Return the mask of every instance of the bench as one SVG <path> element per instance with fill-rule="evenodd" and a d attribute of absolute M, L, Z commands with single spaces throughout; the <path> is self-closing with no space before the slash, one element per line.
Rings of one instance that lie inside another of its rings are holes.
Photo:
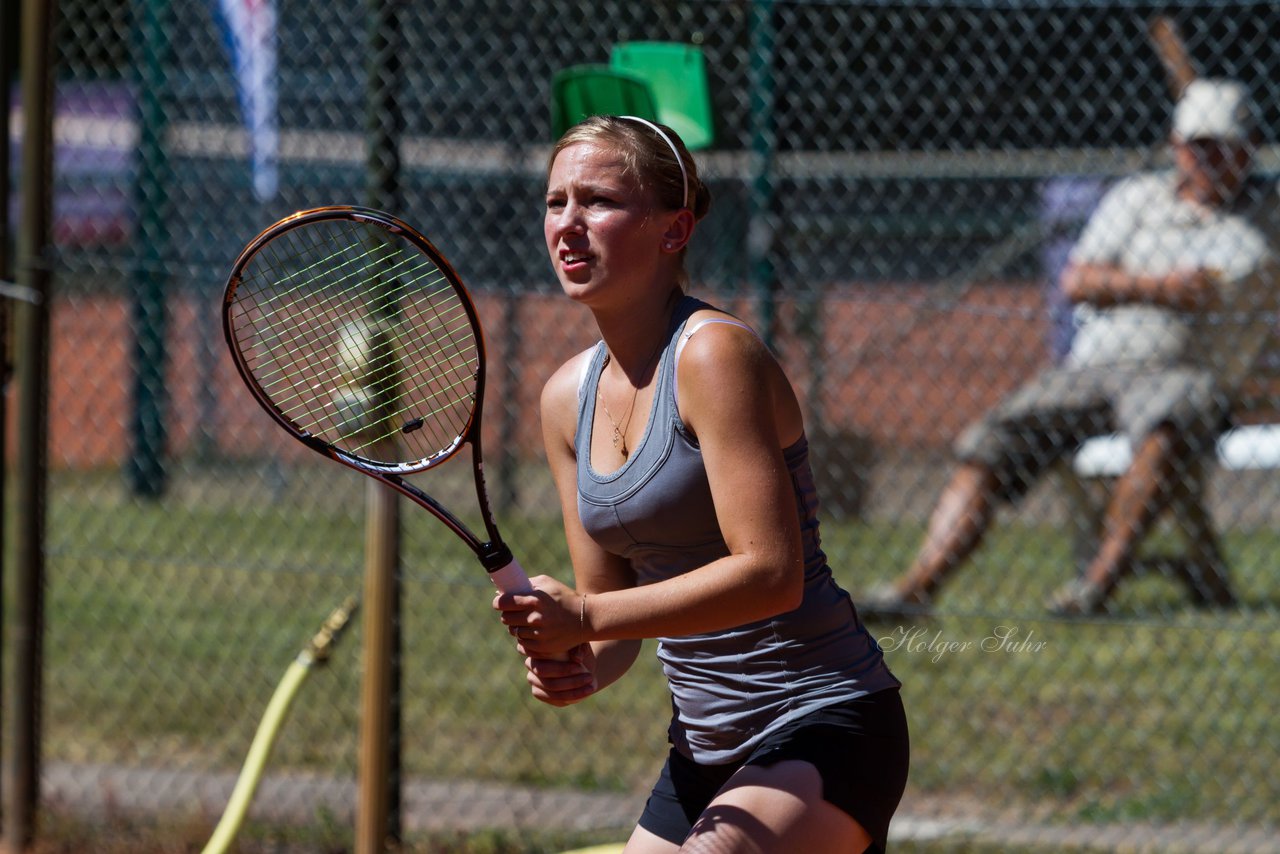
<path fill-rule="evenodd" d="M 1250 424 L 1229 429 L 1216 440 L 1216 463 L 1223 469 L 1232 471 L 1260 469 L 1280 469 L 1280 424 Z M 1131 451 L 1126 437 L 1114 434 L 1092 438 L 1077 451 L 1072 464 L 1075 475 L 1082 478 L 1097 478 L 1116 477 L 1125 471 L 1131 462 Z"/>
<path fill-rule="evenodd" d="M 1183 544 L 1181 550 L 1141 550 L 1131 566 L 1135 574 L 1158 572 L 1184 581 L 1194 602 L 1219 605 L 1230 599 L 1230 572 L 1222 553 L 1216 528 L 1205 501 L 1206 465 L 1211 463 L 1224 472 L 1280 469 L 1280 335 L 1273 335 L 1233 407 L 1234 425 L 1217 438 L 1213 454 L 1191 462 L 1164 515 L 1168 518 Z M 1098 549 L 1111 483 L 1128 469 L 1133 457 L 1126 436 L 1112 434 L 1093 437 L 1083 444 L 1064 468 L 1067 500 L 1078 522 L 1072 544 L 1073 556 L 1078 571 L 1082 573 Z"/>

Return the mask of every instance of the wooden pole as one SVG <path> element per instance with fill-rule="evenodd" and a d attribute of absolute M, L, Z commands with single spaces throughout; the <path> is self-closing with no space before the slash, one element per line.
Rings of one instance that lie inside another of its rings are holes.
<path fill-rule="evenodd" d="M 359 792 L 357 812 L 356 854 L 377 854 L 398 846 L 401 839 L 401 638 L 400 629 L 401 529 L 399 493 L 375 481 L 370 481 L 366 494 L 365 590 L 363 608 L 365 637 L 361 713 Z M 401 69 L 398 3 L 368 0 L 368 88 L 366 126 L 368 205 L 393 212 L 400 206 L 400 143 L 403 121 L 397 98 Z M 395 458 L 395 448 L 387 450 L 385 458 Z"/>
<path fill-rule="evenodd" d="M 393 725 L 392 700 L 396 689 L 392 663 L 398 625 L 398 571 L 400 538 L 399 495 L 388 487 L 370 478 L 366 494 L 366 561 L 362 607 L 363 617 L 363 666 L 360 719 L 359 775 L 356 836 L 356 854 L 380 854 L 394 844 L 396 834 L 390 824 L 390 798 L 394 766 L 392 746 Z"/>

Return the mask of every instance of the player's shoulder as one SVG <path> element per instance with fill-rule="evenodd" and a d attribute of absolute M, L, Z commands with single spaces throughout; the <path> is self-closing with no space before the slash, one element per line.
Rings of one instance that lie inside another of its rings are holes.
<path fill-rule="evenodd" d="M 545 382 L 542 393 L 543 406 L 550 404 L 562 406 L 576 403 L 592 357 L 599 344 L 587 348 L 565 361 Z"/>
<path fill-rule="evenodd" d="M 681 383 L 700 382 L 719 383 L 735 371 L 757 372 L 763 365 L 774 361 L 773 355 L 753 326 L 739 317 L 714 307 L 708 307 L 694 312 L 687 321 L 676 344 L 677 366 Z"/>
<path fill-rule="evenodd" d="M 707 353 L 721 351 L 748 350 L 763 347 L 763 342 L 759 334 L 750 323 L 718 307 L 705 304 L 690 315 L 683 327 L 677 346 L 677 350 Z"/>

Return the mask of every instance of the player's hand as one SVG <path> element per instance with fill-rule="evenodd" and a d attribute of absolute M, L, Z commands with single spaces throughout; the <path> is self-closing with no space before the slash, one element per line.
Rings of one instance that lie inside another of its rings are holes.
<path fill-rule="evenodd" d="M 571 588 L 548 576 L 537 576 L 529 580 L 534 590 L 528 594 L 500 593 L 493 599 L 493 607 L 500 612 L 502 621 L 527 655 L 538 657 L 559 656 L 585 641 L 581 624 L 582 597 Z"/>
<path fill-rule="evenodd" d="M 567 660 L 526 657 L 527 681 L 535 698 L 552 706 L 563 707 L 574 704 L 596 693 L 598 685 L 595 673 L 596 660 L 590 644 L 584 643 L 572 649 Z M 524 653 L 523 644 L 518 644 L 517 648 Z"/>

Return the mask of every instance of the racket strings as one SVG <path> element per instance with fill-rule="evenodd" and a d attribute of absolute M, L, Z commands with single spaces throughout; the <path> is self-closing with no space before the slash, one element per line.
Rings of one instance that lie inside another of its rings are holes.
<path fill-rule="evenodd" d="M 449 275 L 423 251 L 379 226 L 348 221 L 324 220 L 293 227 L 266 241 L 244 267 L 230 310 L 246 366 L 273 407 L 299 429 L 345 452 L 365 457 L 384 456 L 390 446 L 396 455 L 416 459 L 421 467 L 451 454 L 461 442 L 476 406 L 482 355 L 472 316 Z"/>
<path fill-rule="evenodd" d="M 343 286 L 351 277 L 363 282 L 368 267 L 349 269 L 360 259 L 350 259 L 336 265 L 333 260 L 346 253 L 347 246 L 331 254 L 321 254 L 326 248 L 316 244 L 298 245 L 306 237 L 318 237 L 316 228 L 290 231 L 265 246 L 254 259 L 264 268 L 251 282 L 246 278 L 236 293 L 241 304 L 256 296 L 254 307 L 259 310 L 258 320 L 251 324 L 257 339 L 271 343 L 249 351 L 265 357 L 264 363 L 273 367 L 254 366 L 254 373 L 261 388 L 274 398 L 284 398 L 278 387 L 293 384 L 299 375 L 299 361 L 296 357 L 303 351 L 315 329 L 309 324 L 299 322 L 298 311 L 300 304 L 306 311 L 308 299 L 312 308 L 323 310 L 319 302 L 323 289 L 335 284 Z M 319 362 L 304 362 L 310 371 L 319 372 Z M 329 300 L 329 314 L 336 314 L 335 301 Z M 299 259 L 319 259 L 298 267 Z M 297 411 L 282 405 L 281 410 L 292 415 Z M 337 379 L 335 372 L 327 379 Z M 337 361 L 329 363 L 339 368 Z"/>
<path fill-rule="evenodd" d="M 291 309 L 298 294 L 331 284 L 343 287 L 353 280 L 360 286 L 375 269 L 374 263 L 365 263 L 363 267 L 353 268 L 352 265 L 369 259 L 350 259 L 339 264 L 325 268 L 318 265 L 330 261 L 344 253 L 342 251 L 329 255 L 293 274 L 285 272 L 291 269 L 291 263 L 312 253 L 325 250 L 322 246 L 304 246 L 281 258 L 277 258 L 280 252 L 260 253 L 269 274 L 264 278 L 272 285 L 270 301 Z M 259 326 L 263 332 L 277 333 L 283 330 L 297 333 L 292 339 L 282 342 L 287 346 L 296 346 L 307 329 L 296 323 L 296 318 L 289 314 L 284 315 L 278 324 L 265 320 L 270 315 L 264 312 L 264 320 Z M 277 290 L 274 286 L 282 282 L 292 282 L 294 287 Z M 435 283 L 446 280 L 433 263 L 430 268 L 438 274 Z M 286 236 L 300 240 L 303 236 L 297 229 Z M 271 379 L 265 372 L 261 378 L 265 380 Z M 407 283 L 402 290 L 408 292 Z M 385 272 L 396 272 L 393 268 Z"/>

